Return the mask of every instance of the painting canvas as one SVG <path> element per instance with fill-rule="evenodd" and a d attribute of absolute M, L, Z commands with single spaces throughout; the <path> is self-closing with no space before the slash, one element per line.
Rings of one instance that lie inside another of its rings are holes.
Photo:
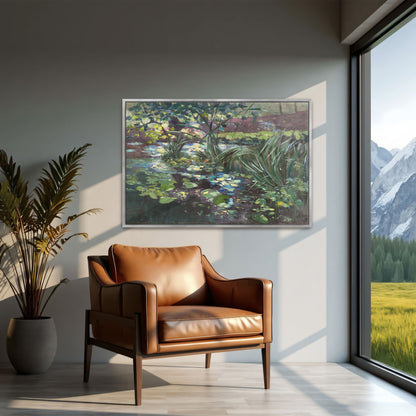
<path fill-rule="evenodd" d="M 123 103 L 123 225 L 128 227 L 159 226 L 214 226 L 229 227 L 310 226 L 310 100 L 289 101 L 285 100 L 265 101 L 205 100 L 141 100 L 125 99 Z"/>

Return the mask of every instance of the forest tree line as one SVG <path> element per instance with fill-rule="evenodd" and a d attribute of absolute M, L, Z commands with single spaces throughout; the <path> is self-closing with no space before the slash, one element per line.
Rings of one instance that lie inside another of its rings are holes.
<path fill-rule="evenodd" d="M 373 235 L 371 247 L 371 280 L 374 282 L 416 282 L 416 241 L 409 242 L 401 239 L 396 238 L 392 240 L 384 236 L 379 236 Z"/>

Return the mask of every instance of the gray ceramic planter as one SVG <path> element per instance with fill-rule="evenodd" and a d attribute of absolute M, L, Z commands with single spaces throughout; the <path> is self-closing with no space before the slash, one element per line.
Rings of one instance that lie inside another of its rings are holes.
<path fill-rule="evenodd" d="M 37 374 L 45 372 L 51 365 L 55 356 L 57 347 L 57 339 L 56 330 L 53 318 L 48 317 L 44 317 L 39 319 L 34 319 L 12 318 L 9 324 L 7 336 L 7 350 L 8 356 L 13 366 L 18 373 L 23 374 Z"/>

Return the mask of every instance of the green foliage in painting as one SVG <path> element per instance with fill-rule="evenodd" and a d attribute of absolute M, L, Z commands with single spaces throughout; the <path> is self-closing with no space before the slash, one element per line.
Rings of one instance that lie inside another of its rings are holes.
<path fill-rule="evenodd" d="M 148 102 L 146 103 L 138 103 L 129 109 L 134 115 L 126 115 L 127 124 L 127 128 L 138 128 L 139 132 L 145 133 L 148 138 L 148 142 L 152 143 L 162 139 L 175 139 L 175 136 L 179 130 L 181 135 L 190 139 L 197 139 L 205 142 L 205 147 L 202 152 L 203 158 L 214 161 L 221 151 L 219 147 L 219 135 L 224 132 L 230 120 L 240 117 L 242 121 L 247 117 L 247 113 L 250 112 L 251 117 L 255 117 L 257 109 L 253 104 L 249 104 L 228 102 L 201 102 L 196 105 L 192 102 Z"/>
<path fill-rule="evenodd" d="M 182 156 L 182 152 L 183 148 L 187 142 L 185 135 L 180 133 L 173 135 L 173 131 L 169 134 L 173 137 L 168 142 L 164 152 L 161 157 L 163 161 L 169 161 L 178 159 Z"/>
<path fill-rule="evenodd" d="M 263 211 L 267 211 L 268 216 L 279 212 L 280 208 L 296 207 L 304 205 L 307 195 L 308 168 L 307 143 L 299 134 L 298 139 L 291 135 L 288 138 L 284 131 L 275 134 L 265 141 L 262 145 L 242 147 L 234 147 L 220 154 L 219 160 L 229 169 L 236 167 L 250 177 L 254 186 L 258 187 L 264 194 L 264 198 L 258 199 L 255 203 L 259 204 Z M 261 223 L 268 223 L 265 213 L 253 215 L 254 221 Z"/>

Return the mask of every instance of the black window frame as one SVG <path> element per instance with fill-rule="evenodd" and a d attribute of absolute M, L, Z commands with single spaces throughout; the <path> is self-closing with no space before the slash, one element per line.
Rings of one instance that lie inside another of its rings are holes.
<path fill-rule="evenodd" d="M 365 94 L 365 89 L 369 87 L 365 81 L 368 77 L 370 61 L 364 55 L 416 16 L 416 0 L 406 0 L 394 10 L 373 28 L 350 47 L 350 145 L 349 149 L 350 169 L 350 254 L 350 359 L 351 363 L 416 395 L 416 378 L 367 357 L 369 353 L 368 337 L 363 337 L 363 331 L 371 331 L 370 299 L 371 293 L 369 269 L 370 255 L 369 221 L 370 169 L 370 140 L 366 140 L 370 121 L 370 110 L 369 93 Z"/>

